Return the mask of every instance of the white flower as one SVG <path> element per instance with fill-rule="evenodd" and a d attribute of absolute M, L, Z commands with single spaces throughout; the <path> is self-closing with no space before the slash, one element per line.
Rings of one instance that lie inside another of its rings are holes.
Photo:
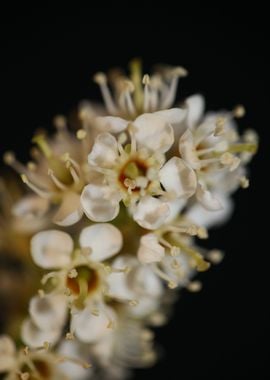
<path fill-rule="evenodd" d="M 42 347 L 45 342 L 47 342 L 52 345 L 56 344 L 59 339 L 60 339 L 62 331 L 63 326 L 58 326 L 53 329 L 40 329 L 29 317 L 23 321 L 21 328 L 21 335 L 23 342 L 31 348 L 35 348 Z"/>
<path fill-rule="evenodd" d="M 257 143 L 254 139 L 250 142 L 245 142 L 239 137 L 233 117 L 240 117 L 239 108 L 236 108 L 233 112 L 209 114 L 202 118 L 203 106 L 202 98 L 195 96 L 187 99 L 188 112 L 186 122 L 188 127 L 179 140 L 179 150 L 181 158 L 196 172 L 197 178 L 197 184 L 196 199 L 208 210 L 213 211 L 222 210 L 222 203 L 214 195 L 216 189 L 221 193 L 222 184 L 226 184 L 225 193 L 229 187 L 234 188 L 236 183 L 240 186 L 242 175 L 238 174 L 244 170 L 238 170 L 244 152 L 251 154 L 256 152 Z M 238 175 L 232 175 L 235 171 Z"/>
<path fill-rule="evenodd" d="M 207 238 L 207 233 L 205 229 L 189 222 L 185 218 L 182 220 L 178 218 L 152 233 L 144 234 L 140 240 L 140 245 L 137 253 L 138 259 L 142 264 L 146 264 L 149 269 L 157 276 L 168 283 L 169 288 L 174 288 L 180 285 L 184 286 L 188 285 L 190 279 L 195 271 L 204 271 L 208 269 L 209 265 L 204 259 L 200 251 L 196 249 L 192 240 L 192 236 L 197 236 L 201 238 Z"/>
<path fill-rule="evenodd" d="M 71 318 L 70 329 L 82 342 L 91 342 L 97 340 L 101 335 L 106 334 L 111 327 L 115 325 L 115 314 L 112 308 L 106 304 L 106 297 L 119 299 L 121 295 L 121 290 L 111 292 L 110 285 L 110 276 L 120 276 L 126 272 L 126 267 L 111 268 L 101 262 L 104 260 L 108 260 L 119 252 L 123 244 L 121 232 L 111 224 L 102 223 L 83 228 L 79 237 L 80 249 L 73 249 L 73 243 L 69 235 L 63 232 L 54 230 L 41 232 L 34 236 L 31 243 L 33 257 L 36 264 L 46 269 L 58 269 L 56 272 L 51 272 L 44 276 L 43 283 L 49 282 L 52 289 L 49 294 L 40 299 L 36 297 L 30 302 L 30 314 L 34 324 L 43 329 L 49 327 L 55 330 L 61 323 L 66 314 L 67 304 L 71 306 Z M 124 303 L 130 301 L 125 299 Z M 29 327 L 29 323 L 25 326 Z"/>
<path fill-rule="evenodd" d="M 48 351 L 48 345 L 42 343 L 38 350 L 33 350 L 28 347 L 23 348 L 17 351 L 14 343 L 9 336 L 0 336 L 0 373 L 6 373 L 5 379 L 9 380 L 22 379 L 22 380 L 33 379 L 62 380 L 66 380 L 67 371 L 62 370 L 70 364 L 69 368 L 72 369 L 72 373 L 77 377 L 73 377 L 82 380 L 88 378 L 91 373 L 89 369 L 90 365 L 87 361 L 88 357 L 84 362 L 81 358 L 74 356 L 74 350 L 62 350 L 62 344 L 60 354 Z M 76 376 L 78 373 L 80 376 Z"/>
<path fill-rule="evenodd" d="M 144 318 L 150 314 L 159 307 L 161 298 L 163 294 L 163 289 L 161 281 L 155 273 L 147 266 L 142 266 L 137 259 L 129 255 L 117 257 L 112 264 L 112 268 L 126 267 L 130 270 L 126 273 L 112 273 L 108 280 L 109 287 L 111 296 L 118 300 L 121 303 L 123 303 L 124 307 L 129 315 L 138 317 L 139 318 Z"/>
<path fill-rule="evenodd" d="M 88 160 L 92 169 L 102 173 L 100 177 L 96 177 L 84 189 L 81 196 L 81 204 L 86 214 L 91 220 L 102 222 L 114 219 L 119 214 L 119 204 L 121 200 L 128 206 L 134 218 L 142 227 L 150 229 L 158 228 L 168 217 L 171 210 L 168 202 L 181 198 L 186 200 L 194 194 L 197 185 L 195 172 L 180 158 L 174 157 L 164 165 L 165 157 L 163 153 L 163 149 L 167 150 L 171 144 L 167 145 L 167 139 L 161 135 L 157 124 L 165 125 L 162 118 L 157 123 L 151 114 L 139 116 L 140 121 L 137 135 L 135 131 L 136 121 L 129 131 L 131 140 L 130 144 L 126 143 L 127 135 L 123 136 L 117 140 L 114 136 L 108 133 L 102 133 L 97 137 L 92 150 L 89 155 Z M 156 136 L 146 136 L 152 129 L 156 129 L 155 133 L 160 136 L 161 145 L 156 145 L 158 140 Z M 174 110 L 169 110 L 165 113 L 171 113 L 175 114 Z M 155 144 L 151 149 L 150 144 Z"/>
<path fill-rule="evenodd" d="M 37 203 L 33 199 L 30 205 L 19 205 L 15 211 L 24 212 L 26 206 L 32 206 L 34 213 L 39 214 L 44 211 L 45 206 L 50 207 L 50 211 L 54 213 L 53 218 L 53 222 L 62 226 L 66 226 L 74 224 L 80 220 L 83 214 L 80 202 L 80 194 L 82 189 L 87 182 L 89 174 L 89 168 L 85 165 L 87 156 L 86 151 L 89 151 L 91 144 L 91 135 L 89 131 L 81 130 L 77 131 L 77 137 L 68 131 L 66 120 L 62 115 L 55 118 L 55 124 L 57 128 L 57 132 L 53 137 L 48 139 L 43 135 L 36 135 L 33 140 L 36 144 L 37 148 L 33 150 L 33 163 L 32 161 L 26 165 L 20 164 L 12 152 L 7 152 L 4 156 L 4 161 L 19 173 L 24 183 L 40 197 L 45 201 Z"/>

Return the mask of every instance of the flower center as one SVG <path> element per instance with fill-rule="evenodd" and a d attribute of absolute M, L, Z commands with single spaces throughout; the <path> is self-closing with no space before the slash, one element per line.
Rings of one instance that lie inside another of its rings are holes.
<path fill-rule="evenodd" d="M 99 277 L 96 271 L 86 266 L 81 266 L 74 268 L 77 274 L 76 277 L 67 277 L 66 284 L 67 282 L 67 286 L 73 294 L 78 295 L 78 299 L 84 300 L 88 295 L 92 293 L 97 289 L 99 281 Z"/>
<path fill-rule="evenodd" d="M 138 182 L 138 178 L 145 178 L 146 176 L 147 170 L 148 168 L 144 161 L 139 160 L 139 159 L 134 158 L 125 163 L 125 164 L 121 169 L 119 174 L 118 179 L 122 186 L 126 189 L 130 189 L 133 191 L 139 191 L 141 187 Z"/>
<path fill-rule="evenodd" d="M 52 372 L 51 374 L 51 369 L 47 362 L 37 359 L 32 361 L 31 366 L 25 363 L 21 369 L 21 373 L 25 373 L 29 374 L 28 380 L 46 380 L 51 378 Z M 21 375 L 18 375 L 18 379 L 21 379 Z"/>

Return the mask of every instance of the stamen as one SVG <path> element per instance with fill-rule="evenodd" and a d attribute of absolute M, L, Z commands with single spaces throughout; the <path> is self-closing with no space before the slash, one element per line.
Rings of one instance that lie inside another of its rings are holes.
<path fill-rule="evenodd" d="M 142 82 L 144 86 L 144 102 L 143 106 L 144 112 L 149 112 L 150 110 L 150 88 L 149 90 L 150 79 L 148 74 L 147 74 L 143 76 Z"/>
<path fill-rule="evenodd" d="M 104 102 L 109 114 L 115 115 L 117 112 L 118 111 L 110 91 L 108 86 L 107 83 L 107 78 L 105 74 L 101 72 L 100 72 L 96 74 L 95 73 L 94 80 L 100 87 L 101 92 L 103 97 Z"/>
<path fill-rule="evenodd" d="M 23 182 L 24 183 L 32 190 L 41 197 L 44 198 L 48 199 L 52 197 L 53 195 L 53 193 L 39 188 L 31 182 L 30 182 L 28 178 L 25 174 L 21 174 L 21 178 Z"/>
<path fill-rule="evenodd" d="M 16 157 L 14 153 L 10 151 L 4 153 L 3 158 L 4 163 L 8 165 L 13 168 L 16 172 L 20 174 L 22 173 L 26 174 L 28 171 L 26 167 L 18 161 L 17 162 Z"/>
<path fill-rule="evenodd" d="M 70 362 L 78 365 L 86 369 L 88 369 L 92 367 L 92 365 L 91 364 L 79 359 L 66 356 L 58 356 L 56 362 L 59 363 L 66 362 Z"/>
<path fill-rule="evenodd" d="M 177 287 L 177 283 L 174 281 L 165 273 L 155 264 L 152 264 L 153 270 L 159 277 L 167 282 L 169 288 L 172 289 L 173 289 Z"/>
<path fill-rule="evenodd" d="M 225 166 L 228 166 L 230 171 L 234 171 L 239 165 L 241 161 L 240 159 L 229 152 L 227 152 L 223 154 L 222 155 L 220 158 L 220 163 Z"/>
<path fill-rule="evenodd" d="M 57 187 L 61 190 L 65 191 L 67 188 L 68 187 L 64 185 L 54 174 L 53 170 L 49 169 L 48 170 L 48 174 L 53 182 L 56 186 Z"/>
<path fill-rule="evenodd" d="M 176 67 L 170 71 L 170 74 L 171 80 L 168 88 L 163 92 L 161 102 L 161 109 L 166 109 L 171 107 L 175 100 L 178 82 L 180 77 L 184 77 L 187 75 L 187 71 L 184 68 L 180 67 Z"/>
<path fill-rule="evenodd" d="M 206 271 L 210 266 L 210 263 L 206 262 L 201 254 L 195 250 L 178 239 L 177 242 L 179 247 L 193 259 L 196 265 L 197 270 L 200 272 Z"/>

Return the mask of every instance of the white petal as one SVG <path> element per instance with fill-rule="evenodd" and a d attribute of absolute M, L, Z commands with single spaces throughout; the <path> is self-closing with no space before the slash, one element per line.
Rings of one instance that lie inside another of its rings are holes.
<path fill-rule="evenodd" d="M 15 204 L 12 209 L 12 214 L 17 217 L 25 218 L 26 220 L 40 217 L 44 215 L 48 209 L 49 205 L 49 201 L 48 200 L 35 195 L 27 195 L 19 201 L 15 203 Z"/>
<path fill-rule="evenodd" d="M 83 214 L 83 212 L 80 201 L 80 196 L 77 194 L 73 192 L 69 192 L 64 195 L 64 196 L 61 204 L 58 210 L 54 216 L 54 218 L 53 222 L 60 226 L 69 226 L 74 224 L 78 222 L 81 218 Z"/>
<path fill-rule="evenodd" d="M 163 288 L 161 279 L 154 273 L 151 266 L 143 265 L 145 266 L 139 266 L 134 277 L 134 283 L 133 285 L 135 289 L 140 293 L 138 294 L 142 293 L 149 297 L 154 298 L 160 297 L 163 293 Z"/>
<path fill-rule="evenodd" d="M 161 261 L 165 254 L 165 250 L 163 246 L 160 245 L 158 241 L 158 237 L 154 234 L 152 233 L 148 233 L 150 234 L 143 235 L 140 240 L 140 244 L 138 252 L 138 258 L 141 263 L 147 264 Z"/>
<path fill-rule="evenodd" d="M 37 327 L 29 317 L 28 319 L 24 320 L 21 330 L 21 335 L 23 342 L 31 348 L 35 348 L 43 346 L 44 342 L 47 342 L 53 345 L 57 342 L 61 335 L 62 329 L 46 330 L 42 330 Z"/>
<path fill-rule="evenodd" d="M 13 342 L 9 336 L 5 335 L 0 335 L 0 373 L 5 372 L 11 370 L 15 363 L 15 356 L 16 350 L 14 342 Z"/>
<path fill-rule="evenodd" d="M 169 215 L 166 220 L 166 223 L 168 223 L 172 221 L 180 214 L 181 210 L 185 207 L 187 203 L 187 199 L 185 198 L 178 198 L 173 200 L 167 201 L 167 203 L 170 209 L 170 211 Z"/>
<path fill-rule="evenodd" d="M 131 300 L 135 298 L 133 289 L 129 285 L 129 281 L 130 277 L 128 273 L 122 272 L 113 272 L 107 277 L 107 282 L 110 294 L 115 297 L 119 299 L 125 300 Z M 133 267 L 138 265 L 138 262 L 135 257 L 126 255 L 124 256 L 119 256 L 114 260 L 112 264 L 112 268 L 117 269 L 129 268 L 131 273 Z"/>
<path fill-rule="evenodd" d="M 88 156 L 88 161 L 90 165 L 102 167 L 106 168 L 110 168 L 114 166 L 118 156 L 117 139 L 109 133 L 100 133 L 97 137 L 90 153 Z"/>
<path fill-rule="evenodd" d="M 70 263 L 71 256 L 73 249 L 73 241 L 70 236 L 66 233 L 61 231 L 53 230 L 38 232 L 31 240 L 31 251 L 32 257 L 35 263 L 42 268 L 47 269 L 62 268 Z"/>
<path fill-rule="evenodd" d="M 154 197 L 147 196 L 142 198 L 136 207 L 133 216 L 137 223 L 142 227 L 150 230 L 159 228 L 164 222 L 169 215 L 170 209 L 168 205 L 164 202 Z"/>
<path fill-rule="evenodd" d="M 197 184 L 197 178 L 194 170 L 189 167 L 184 161 L 178 157 L 172 157 L 161 169 L 159 172 L 160 181 L 166 190 L 172 194 L 177 197 L 183 197 L 188 198 L 194 194 L 196 190 Z"/>
<path fill-rule="evenodd" d="M 130 122 L 126 120 L 119 117 L 113 116 L 105 116 L 103 117 L 97 117 L 95 120 L 98 129 L 105 132 L 118 133 L 124 131 L 127 127 L 129 123 Z"/>
<path fill-rule="evenodd" d="M 91 343 L 96 341 L 106 334 L 110 333 L 110 328 L 111 322 L 114 322 L 116 318 L 112 308 L 104 306 L 104 310 L 102 309 L 99 310 L 99 314 L 98 316 L 91 314 L 91 308 L 86 308 L 72 315 L 71 324 L 71 329 L 75 334 L 80 341 L 86 343 Z"/>
<path fill-rule="evenodd" d="M 106 223 L 100 223 L 87 227 L 83 229 L 80 235 L 79 240 L 81 247 L 87 247 L 91 248 L 90 259 L 96 261 L 101 261 L 109 258 L 113 256 L 120 251 L 121 247 L 122 249 L 123 240 L 121 232 L 114 226 L 110 224 Z"/>
<path fill-rule="evenodd" d="M 147 114 L 147 113 L 140 116 L 135 120 L 133 124 L 135 137 L 139 144 L 153 151 L 159 151 L 163 153 L 170 149 L 174 141 L 174 134 L 172 126 L 163 119 L 164 118 L 154 114 Z"/>
<path fill-rule="evenodd" d="M 186 130 L 179 140 L 179 151 L 182 158 L 185 161 L 194 169 L 198 169 L 200 166 L 200 161 L 197 156 L 196 151 L 195 145 L 192 132 L 190 130 Z"/>
<path fill-rule="evenodd" d="M 154 115 L 155 115 L 162 118 L 163 119 L 169 124 L 177 124 L 181 122 L 185 117 L 187 113 L 188 112 L 184 109 L 176 108 L 171 108 L 171 109 L 159 111 L 155 112 Z"/>
<path fill-rule="evenodd" d="M 44 330 L 48 330 L 55 329 L 62 326 L 65 321 L 67 313 L 67 304 L 65 296 L 59 295 L 48 295 L 43 297 L 37 296 L 33 297 L 30 302 L 29 309 L 30 316 L 37 327 Z"/>
<path fill-rule="evenodd" d="M 204 110 L 205 106 L 205 102 L 203 96 L 197 94 L 187 98 L 185 102 L 188 108 L 186 121 L 188 128 L 194 128 L 200 121 L 203 115 Z"/>
<path fill-rule="evenodd" d="M 89 363 L 89 349 L 79 342 L 74 340 L 63 340 L 60 345 L 57 351 L 60 355 L 60 356 L 65 357 L 77 359 L 84 362 Z M 86 369 L 82 367 L 82 366 L 67 360 L 62 363 L 59 363 L 58 366 L 63 374 L 69 379 L 84 380 L 88 380 L 92 377 L 93 369 L 91 368 Z"/>
<path fill-rule="evenodd" d="M 45 216 L 47 211 L 49 210 L 49 200 L 40 197 L 35 195 L 27 195 L 17 202 L 13 206 L 11 211 L 14 216 L 14 229 L 18 230 L 18 231 L 27 233 L 34 232 L 43 228 L 48 222 L 48 218 Z"/>
<path fill-rule="evenodd" d="M 231 217 L 233 210 L 233 203 L 231 199 L 227 196 L 222 195 L 218 193 L 218 198 L 221 202 L 223 208 L 214 212 L 213 211 L 209 211 L 204 208 L 200 204 L 196 203 L 187 211 L 186 216 L 189 220 L 198 225 L 207 228 L 216 227 L 221 225 L 225 223 Z"/>
<path fill-rule="evenodd" d="M 91 220 L 97 222 L 105 222 L 113 220 L 117 216 L 119 212 L 119 199 L 115 198 L 114 193 L 110 198 L 110 188 L 107 186 L 100 186 L 91 184 L 86 186 L 85 186 L 81 195 L 81 204 L 84 211 L 87 217 Z"/>
<path fill-rule="evenodd" d="M 220 210 L 223 208 L 221 202 L 209 191 L 205 188 L 206 187 L 199 183 L 198 184 L 197 190 L 196 192 L 196 196 L 197 200 L 201 203 L 203 207 L 210 211 L 215 211 Z"/>
<path fill-rule="evenodd" d="M 157 298 L 147 297 L 143 297 L 141 296 L 138 300 L 138 304 L 134 306 L 129 306 L 128 311 L 131 316 L 138 318 L 144 318 L 152 314 L 153 312 L 157 311 L 160 307 L 161 300 Z"/>

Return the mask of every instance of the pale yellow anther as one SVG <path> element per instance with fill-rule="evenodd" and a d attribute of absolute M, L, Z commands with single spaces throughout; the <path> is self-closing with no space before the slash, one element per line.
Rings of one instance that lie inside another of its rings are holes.
<path fill-rule="evenodd" d="M 172 246 L 170 249 L 170 255 L 174 257 L 178 256 L 180 253 L 180 248 L 176 246 Z"/>
<path fill-rule="evenodd" d="M 50 343 L 47 341 L 46 340 L 43 344 L 43 347 L 47 352 L 50 348 Z"/>
<path fill-rule="evenodd" d="M 154 332 L 149 329 L 144 329 L 143 331 L 142 329 L 141 336 L 144 341 L 152 341 L 154 338 Z"/>
<path fill-rule="evenodd" d="M 248 178 L 244 176 L 243 176 L 241 177 L 240 178 L 240 184 L 241 188 L 245 189 L 249 187 L 250 183 Z"/>
<path fill-rule="evenodd" d="M 23 183 L 28 184 L 29 182 L 29 181 L 26 175 L 25 174 L 21 174 L 21 178 Z"/>
<path fill-rule="evenodd" d="M 98 317 L 100 315 L 100 311 L 96 308 L 92 308 L 94 309 L 91 309 L 91 314 L 94 316 Z"/>
<path fill-rule="evenodd" d="M 227 152 L 226 152 L 223 154 L 222 155 L 220 159 L 221 164 L 226 165 L 231 165 L 232 162 L 234 157 L 231 153 Z"/>
<path fill-rule="evenodd" d="M 36 163 L 35 163 L 31 161 L 27 163 L 27 168 L 31 171 L 33 172 L 36 171 L 37 167 Z"/>
<path fill-rule="evenodd" d="M 187 227 L 186 232 L 188 234 L 192 236 L 196 236 L 198 232 L 198 229 L 196 225 L 191 225 Z"/>
<path fill-rule="evenodd" d="M 106 84 L 107 83 L 107 79 L 106 74 L 102 72 L 99 72 L 95 74 L 93 78 L 96 83 L 100 85 Z"/>
<path fill-rule="evenodd" d="M 145 85 L 149 85 L 150 83 L 150 78 L 148 74 L 146 74 L 143 76 L 142 83 Z"/>
<path fill-rule="evenodd" d="M 68 277 L 72 279 L 72 278 L 76 278 L 78 275 L 78 273 L 76 269 L 74 268 L 70 270 L 68 274 Z"/>
<path fill-rule="evenodd" d="M 86 138 L 87 134 L 87 133 L 84 129 L 80 129 L 76 132 L 76 136 L 78 140 L 82 140 Z"/>
<path fill-rule="evenodd" d="M 12 151 L 8 151 L 4 153 L 3 157 L 3 161 L 8 165 L 12 165 L 14 163 L 16 159 L 15 155 Z"/>
<path fill-rule="evenodd" d="M 24 355 L 27 355 L 25 356 L 29 355 L 29 348 L 30 347 L 26 346 L 23 348 L 23 351 Z"/>
<path fill-rule="evenodd" d="M 167 283 L 169 289 L 175 289 L 177 287 L 177 283 L 173 281 L 169 281 L 168 284 Z"/>
<path fill-rule="evenodd" d="M 21 380 L 29 380 L 30 379 L 30 375 L 29 372 L 26 372 L 22 373 L 19 375 Z"/>
<path fill-rule="evenodd" d="M 223 260 L 224 256 L 223 252 L 219 250 L 215 249 L 210 251 L 209 251 L 207 255 L 207 258 L 214 264 L 218 264 Z"/>
<path fill-rule="evenodd" d="M 216 121 L 216 127 L 214 132 L 214 136 L 221 136 L 225 131 L 224 127 L 226 122 L 226 118 L 224 117 L 218 117 Z"/>
<path fill-rule="evenodd" d="M 129 302 L 128 302 L 130 306 L 134 307 L 138 305 L 139 303 L 139 301 L 134 299 L 133 300 L 129 300 Z"/>
<path fill-rule="evenodd" d="M 110 320 L 109 319 L 107 326 L 108 329 L 114 329 L 115 327 L 114 321 Z"/>
<path fill-rule="evenodd" d="M 150 318 L 151 324 L 151 325 L 156 326 L 160 326 L 164 324 L 165 324 L 166 320 L 166 318 L 164 314 L 160 312 L 155 312 L 157 313 L 153 313 Z"/>
<path fill-rule="evenodd" d="M 202 239 L 207 239 L 208 237 L 208 233 L 206 229 L 207 228 L 201 227 L 199 227 L 197 231 L 197 236 Z"/>
<path fill-rule="evenodd" d="M 178 270 L 180 267 L 180 265 L 178 261 L 177 260 L 173 260 L 171 264 L 171 268 L 175 270 Z"/>
<path fill-rule="evenodd" d="M 65 339 L 68 340 L 74 340 L 75 338 L 73 333 L 71 332 L 67 332 L 65 336 Z"/>
<path fill-rule="evenodd" d="M 135 87 L 132 81 L 128 80 L 124 80 L 123 83 L 123 90 L 128 92 L 132 92 L 130 93 L 134 92 L 135 88 Z"/>
<path fill-rule="evenodd" d="M 66 117 L 63 115 L 56 115 L 53 120 L 53 123 L 56 128 L 60 130 L 66 128 L 67 122 Z"/>
<path fill-rule="evenodd" d="M 234 108 L 233 113 L 234 117 L 239 118 L 243 117 L 244 116 L 246 111 L 245 110 L 244 106 L 242 105 L 238 105 Z"/>
<path fill-rule="evenodd" d="M 202 288 L 202 283 L 199 281 L 193 281 L 189 283 L 186 287 L 190 292 L 199 292 Z"/>

